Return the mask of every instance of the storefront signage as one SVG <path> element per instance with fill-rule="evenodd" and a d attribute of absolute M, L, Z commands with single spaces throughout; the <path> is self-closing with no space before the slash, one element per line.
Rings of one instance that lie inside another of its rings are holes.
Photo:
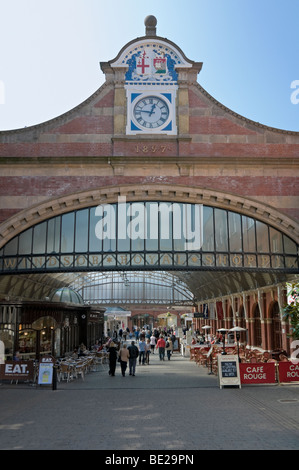
<path fill-rule="evenodd" d="M 276 363 L 251 363 L 249 364 L 245 363 L 241 363 L 239 367 L 240 367 L 240 371 L 241 381 L 242 384 L 267 384 L 276 382 Z"/>
<path fill-rule="evenodd" d="M 291 362 L 279 362 L 279 382 L 285 383 L 286 382 L 299 382 L 299 363 L 295 364 Z"/>
<path fill-rule="evenodd" d="M 100 322 L 102 315 L 103 314 L 95 313 L 89 313 L 88 321 L 89 320 L 91 322 L 98 322 L 96 323 Z"/>
<path fill-rule="evenodd" d="M 218 378 L 220 389 L 224 386 L 238 386 L 241 388 L 240 376 L 238 356 L 236 355 L 218 355 Z"/>
<path fill-rule="evenodd" d="M 203 318 L 204 316 L 202 312 L 194 312 L 194 318 Z"/>
<path fill-rule="evenodd" d="M 39 366 L 38 384 L 41 385 L 50 385 L 52 384 L 53 376 L 53 372 L 54 358 L 51 356 L 45 356 L 40 359 Z"/>
<path fill-rule="evenodd" d="M 5 364 L 0 364 L 0 380 L 33 380 L 34 374 L 34 367 L 32 361 L 6 361 Z"/>

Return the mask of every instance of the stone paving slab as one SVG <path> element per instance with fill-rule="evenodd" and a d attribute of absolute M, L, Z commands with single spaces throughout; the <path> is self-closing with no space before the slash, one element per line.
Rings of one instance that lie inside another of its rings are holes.
<path fill-rule="evenodd" d="M 299 450 L 299 385 L 280 385 L 247 386 L 219 389 L 217 377 L 210 375 L 207 368 L 198 366 L 176 352 L 170 361 L 160 362 L 157 355 L 151 356 L 151 365 L 137 366 L 136 376 L 121 377 L 119 365 L 115 377 L 109 377 L 107 369 L 87 374 L 84 381 L 79 378 L 69 383 L 60 382 L 54 391 L 50 388 L 22 386 L 0 386 L 0 450 L 95 450 L 133 452 L 140 452 L 144 450 L 171 452 L 177 451 L 220 450 Z"/>

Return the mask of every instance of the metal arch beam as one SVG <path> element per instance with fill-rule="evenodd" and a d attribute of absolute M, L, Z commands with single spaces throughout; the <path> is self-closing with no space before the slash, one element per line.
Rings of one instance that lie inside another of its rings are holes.
<path fill-rule="evenodd" d="M 107 293 L 106 288 L 111 284 L 111 290 L 114 292 L 112 303 L 142 303 L 146 302 L 153 303 L 162 303 L 161 295 L 155 296 L 156 287 L 161 286 L 168 290 L 168 297 L 163 299 L 163 303 L 167 304 L 177 302 L 193 304 L 193 295 L 187 287 L 185 283 L 178 279 L 174 272 L 161 271 L 150 271 L 126 272 L 110 271 L 112 272 L 102 273 L 97 272 L 89 274 L 89 278 L 94 281 L 79 287 L 82 295 L 91 302 L 94 300 L 100 301 L 101 297 L 105 303 L 109 297 L 109 288 Z M 121 296 L 121 288 L 122 284 L 126 286 L 127 295 Z M 96 291 L 91 294 L 89 291 L 89 287 Z M 71 287 L 76 289 L 76 284 L 71 284 Z M 96 296 L 92 300 L 91 295 Z M 129 288 L 134 285 L 133 289 Z M 104 293 L 102 290 L 104 287 Z"/>
<path fill-rule="evenodd" d="M 195 301 L 204 301 L 253 290 L 298 279 L 299 275 L 271 271 L 263 272 L 233 271 L 208 270 L 204 271 L 154 271 L 150 272 L 151 280 L 147 283 L 152 286 L 165 285 L 169 287 L 169 303 L 175 298 L 174 291 L 178 293 L 181 302 L 191 304 Z M 12 297 L 16 299 L 37 300 L 42 300 L 49 296 L 52 290 L 61 287 L 68 286 L 79 290 L 94 284 L 94 276 L 98 279 L 105 279 L 109 282 L 113 272 L 81 273 L 63 273 L 19 275 L 0 275 L 0 297 Z M 132 271 L 129 275 L 136 278 L 136 272 Z M 138 303 L 139 299 L 131 299 L 131 303 Z M 162 299 L 156 299 L 156 303 L 160 304 Z M 128 303 L 129 299 L 122 300 Z M 152 298 L 147 301 L 153 302 Z"/>
<path fill-rule="evenodd" d="M 174 279 L 179 277 L 177 273 L 170 272 L 164 271 L 152 271 L 147 273 L 147 275 L 150 279 L 148 283 L 156 284 L 160 282 L 165 281 L 168 277 L 167 281 L 169 284 L 169 286 L 174 286 L 177 290 L 181 290 L 187 292 L 186 286 L 183 280 L 180 279 L 180 284 L 183 285 L 179 287 L 174 283 Z M 111 271 L 107 272 L 94 272 L 81 274 L 78 278 L 79 283 L 80 287 L 79 290 L 81 290 L 85 287 L 89 286 L 94 285 L 103 278 L 106 277 L 106 283 L 110 283 L 109 277 L 113 278 L 114 274 L 119 272 L 117 271 Z M 137 274 L 133 271 L 125 272 L 127 271 L 121 271 L 119 275 L 121 277 L 129 277 L 133 275 L 135 278 Z M 72 285 L 77 287 L 76 284 L 76 280 L 71 282 L 74 284 Z M 139 271 L 140 274 L 147 271 Z M 182 286 L 185 285 L 185 288 Z M 82 282 L 79 281 L 82 280 Z"/>

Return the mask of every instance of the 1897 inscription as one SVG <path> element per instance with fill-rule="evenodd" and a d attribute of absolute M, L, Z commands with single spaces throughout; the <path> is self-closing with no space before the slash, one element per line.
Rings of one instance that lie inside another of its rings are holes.
<path fill-rule="evenodd" d="M 171 151 L 171 149 L 169 146 L 165 145 L 145 145 L 139 144 L 135 146 L 135 152 L 137 153 L 141 153 L 145 154 L 150 153 L 156 153 L 163 154 L 167 152 L 167 151 Z"/>

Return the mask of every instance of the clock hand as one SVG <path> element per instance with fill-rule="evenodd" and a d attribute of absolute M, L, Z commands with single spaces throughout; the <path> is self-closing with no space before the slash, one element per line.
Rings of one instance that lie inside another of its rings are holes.
<path fill-rule="evenodd" d="M 150 117 L 153 113 L 153 110 L 149 111 L 145 110 L 141 110 L 142 113 L 149 113 Z"/>
<path fill-rule="evenodd" d="M 150 112 L 150 117 L 153 113 L 155 108 L 156 108 L 156 104 L 154 104 L 153 103 L 152 108 Z"/>

